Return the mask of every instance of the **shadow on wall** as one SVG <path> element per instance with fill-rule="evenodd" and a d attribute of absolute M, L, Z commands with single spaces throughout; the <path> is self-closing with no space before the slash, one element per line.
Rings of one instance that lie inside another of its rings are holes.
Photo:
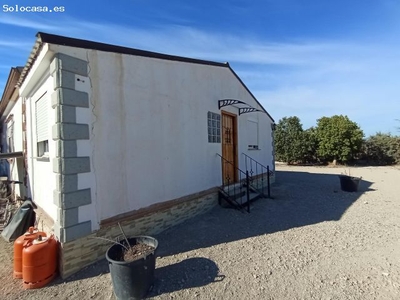
<path fill-rule="evenodd" d="M 277 171 L 277 181 L 272 187 L 271 191 L 273 199 L 261 199 L 253 203 L 250 215 L 233 209 L 224 209 L 218 206 L 209 212 L 191 219 L 182 224 L 163 232 L 156 237 L 159 242 L 159 256 L 166 256 L 197 249 L 271 233 L 287 230 L 293 228 L 316 224 L 322 222 L 339 220 L 345 212 L 362 194 L 374 190 L 369 188 L 372 183 L 364 180 L 360 182 L 358 192 L 352 193 L 341 191 L 338 175 L 328 174 L 316 174 L 304 172 Z"/>
<path fill-rule="evenodd" d="M 163 294 L 191 288 L 204 286 L 214 282 L 222 281 L 224 279 L 224 275 L 219 275 L 219 270 L 217 265 L 212 260 L 201 257 L 195 257 L 193 258 L 186 259 L 180 262 L 162 267 L 156 268 L 155 273 L 155 282 L 151 292 L 146 296 L 150 298 Z"/>

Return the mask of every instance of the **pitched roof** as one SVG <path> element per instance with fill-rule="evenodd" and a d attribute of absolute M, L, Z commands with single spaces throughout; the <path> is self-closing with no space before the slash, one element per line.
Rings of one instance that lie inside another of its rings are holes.
<path fill-rule="evenodd" d="M 13 96 L 14 92 L 17 88 L 17 84 L 19 77 L 20 79 L 21 72 L 23 68 L 21 67 L 12 67 L 10 70 L 8 78 L 1 98 L 0 107 L 0 118 L 1 118 L 8 104 Z"/>
<path fill-rule="evenodd" d="M 37 39 L 22 73 L 17 85 L 21 86 L 29 72 L 31 67 L 39 54 L 44 43 L 62 45 L 72 47 L 118 53 L 138 56 L 154 58 L 175 61 L 198 64 L 229 68 L 228 69 L 230 70 L 252 97 L 260 106 L 273 122 L 274 120 L 265 109 L 258 101 L 239 77 L 230 66 L 228 62 L 224 63 L 178 56 L 159 53 L 120 46 L 73 38 L 50 34 L 41 32 L 37 32 L 36 37 Z"/>

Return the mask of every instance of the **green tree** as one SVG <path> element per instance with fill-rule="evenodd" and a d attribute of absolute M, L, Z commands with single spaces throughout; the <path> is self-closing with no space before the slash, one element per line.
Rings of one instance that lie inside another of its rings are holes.
<path fill-rule="evenodd" d="M 289 164 L 299 161 L 303 161 L 302 144 L 303 132 L 302 125 L 299 118 L 295 116 L 291 117 L 285 117 L 280 120 L 276 126 L 276 129 L 274 133 L 275 148 L 276 154 L 276 160 L 286 162 Z"/>
<path fill-rule="evenodd" d="M 363 132 L 357 124 L 349 119 L 347 116 L 340 115 L 336 115 L 331 117 L 323 117 L 317 120 L 316 136 L 318 141 L 318 155 L 322 158 L 330 161 L 337 160 L 341 162 L 346 162 L 355 157 L 360 151 L 362 144 L 364 135 Z"/>
<path fill-rule="evenodd" d="M 301 151 L 303 158 L 303 163 L 309 163 L 316 162 L 317 160 L 318 140 L 317 141 L 316 129 L 312 127 L 302 132 L 302 147 Z"/>

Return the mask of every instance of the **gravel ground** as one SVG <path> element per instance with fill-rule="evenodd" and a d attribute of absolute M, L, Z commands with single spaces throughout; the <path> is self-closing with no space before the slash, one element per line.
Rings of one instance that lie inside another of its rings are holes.
<path fill-rule="evenodd" d="M 277 170 L 277 181 L 272 190 L 273 199 L 261 199 L 254 203 L 250 214 L 231 209 L 216 207 L 209 212 L 168 230 L 156 237 L 159 242 L 155 285 L 149 295 L 150 299 L 400 299 L 400 169 L 395 167 L 377 167 L 351 168 L 351 175 L 363 177 L 358 193 L 348 193 L 340 191 L 339 178 L 334 174 L 340 174 L 344 168 L 310 167 L 293 167 L 278 165 Z M 107 264 L 105 260 L 91 266 L 65 281 L 58 279 L 47 287 L 37 290 L 24 291 L 19 280 L 12 280 L 12 244 L 7 244 L 1 238 L 0 245 L 1 280 L 0 299 L 114 299 Z"/>

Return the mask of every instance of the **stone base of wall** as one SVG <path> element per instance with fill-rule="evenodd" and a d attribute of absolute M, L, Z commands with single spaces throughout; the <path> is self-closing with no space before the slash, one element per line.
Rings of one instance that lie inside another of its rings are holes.
<path fill-rule="evenodd" d="M 169 207 L 158 209 L 138 217 L 125 218 L 119 222 L 124 230 L 125 234 L 129 237 L 140 235 L 154 235 L 197 215 L 207 212 L 218 203 L 218 191 L 214 189 L 208 194 L 203 194 L 188 200 L 187 196 L 184 201 L 173 201 L 174 205 Z M 65 279 L 83 268 L 105 257 L 106 250 L 113 244 L 95 237 L 105 238 L 115 240 L 121 237 L 121 233 L 118 224 L 114 222 L 114 224 L 110 224 L 103 226 L 97 231 L 85 237 L 69 242 L 60 244 L 60 259 L 59 264 L 61 277 Z"/>
<path fill-rule="evenodd" d="M 48 235 L 53 234 L 54 232 L 54 221 L 41 207 L 37 206 L 36 210 L 35 208 L 37 226 L 36 226 L 39 230 L 43 231 Z"/>

